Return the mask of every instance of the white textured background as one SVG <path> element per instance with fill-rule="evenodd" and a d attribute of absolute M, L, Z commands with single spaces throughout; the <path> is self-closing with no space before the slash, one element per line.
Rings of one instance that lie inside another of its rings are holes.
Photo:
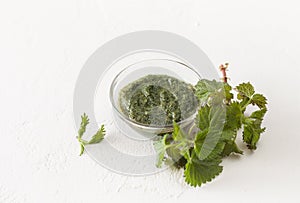
<path fill-rule="evenodd" d="M 299 194 L 300 170 L 300 125 L 299 121 L 300 105 L 299 83 L 300 63 L 298 59 L 300 52 L 300 6 L 297 0 L 276 1 L 250 0 L 243 1 L 159 0 L 98 0 L 53 0 L 49 1 L 33 0 L 0 0 L 0 7 L 0 141 L 0 202 L 27 202 L 31 203 L 52 202 L 75 202 L 141 201 L 232 202 L 300 202 Z M 169 31 L 185 36 L 199 45 L 208 55 L 215 65 L 228 61 L 231 63 L 230 76 L 233 84 L 243 81 L 252 81 L 259 91 L 266 94 L 270 102 L 266 120 L 267 132 L 263 134 L 257 151 L 237 159 L 230 158 L 223 161 L 224 171 L 217 179 L 201 188 L 190 188 L 184 184 L 181 171 L 176 173 L 168 171 L 150 177 L 127 177 L 115 174 L 100 167 L 87 156 L 78 157 L 78 145 L 75 139 L 76 132 L 72 116 L 72 99 L 75 82 L 81 67 L 94 50 L 110 39 L 125 33 L 145 29 L 155 29 Z"/>

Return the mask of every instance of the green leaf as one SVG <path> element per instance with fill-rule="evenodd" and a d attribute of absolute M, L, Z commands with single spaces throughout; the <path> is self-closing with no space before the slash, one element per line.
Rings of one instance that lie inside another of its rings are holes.
<path fill-rule="evenodd" d="M 226 111 L 226 125 L 225 123 L 226 128 L 237 129 L 241 128 L 242 120 L 242 110 L 240 104 L 237 102 L 232 102 L 231 104 L 227 106 Z"/>
<path fill-rule="evenodd" d="M 246 108 L 249 104 L 256 105 L 261 109 L 264 108 L 266 108 L 267 101 L 266 97 L 261 94 L 254 94 L 255 92 L 253 87 L 249 82 L 247 83 L 243 83 L 236 87 L 236 88 L 238 92 L 238 99 L 242 101 L 241 102 L 240 104 L 242 108 L 243 112 L 244 112 Z"/>
<path fill-rule="evenodd" d="M 244 117 L 243 122 L 244 126 L 243 135 L 243 141 L 248 144 L 247 145 L 249 149 L 255 149 L 257 148 L 256 145 L 260 138 L 260 136 L 265 130 L 265 128 L 261 127 L 262 122 L 267 110 L 266 108 L 260 108 L 262 109 L 252 112 L 252 114 L 248 117 Z"/>
<path fill-rule="evenodd" d="M 254 150 L 257 148 L 256 145 L 258 141 L 260 138 L 261 132 L 262 134 L 265 130 L 266 129 L 261 127 L 262 120 L 260 119 L 256 119 L 246 118 L 245 120 L 243 134 L 243 140 L 246 144 L 247 142 L 247 147 Z"/>
<path fill-rule="evenodd" d="M 212 130 L 219 131 L 221 132 L 223 130 L 224 124 L 226 121 L 226 106 L 224 105 L 218 105 L 216 106 L 211 106 L 209 117 L 210 120 L 209 127 Z"/>
<path fill-rule="evenodd" d="M 178 161 L 182 156 L 182 154 L 180 148 L 179 149 L 178 145 L 171 145 L 166 149 L 167 155 L 171 158 L 172 158 L 173 161 Z"/>
<path fill-rule="evenodd" d="M 82 155 L 85 149 L 85 145 L 91 144 L 95 144 L 101 142 L 103 139 L 105 135 L 105 130 L 104 125 L 101 125 L 100 129 L 97 131 L 95 135 L 93 135 L 92 139 L 89 141 L 85 141 L 87 140 L 82 139 L 82 137 L 86 130 L 87 125 L 89 124 L 89 120 L 88 116 L 84 113 L 81 117 L 81 123 L 80 128 L 78 132 L 78 136 L 76 137 L 78 141 L 80 144 L 80 156 Z"/>
<path fill-rule="evenodd" d="M 218 130 L 222 130 L 223 124 L 225 120 L 226 113 L 225 112 L 225 106 L 221 105 L 211 106 L 205 105 L 200 108 L 196 117 L 196 121 L 195 119 L 196 124 L 200 130 L 204 130 L 208 128 L 217 128 Z"/>
<path fill-rule="evenodd" d="M 246 97 L 244 97 L 240 103 L 241 109 L 242 107 L 242 112 L 244 113 L 248 105 L 251 104 L 251 99 Z"/>
<path fill-rule="evenodd" d="M 237 144 L 233 141 L 232 142 L 228 142 L 226 143 L 223 151 L 222 154 L 223 158 L 224 156 L 228 156 L 232 153 L 243 154 L 243 151 L 238 148 Z"/>
<path fill-rule="evenodd" d="M 222 139 L 226 142 L 230 142 L 236 139 L 237 131 L 240 127 L 241 129 L 242 121 L 242 116 L 243 116 L 242 112 L 241 107 L 238 102 L 233 102 L 229 104 L 228 104 L 226 108 L 226 119 L 222 133 Z"/>
<path fill-rule="evenodd" d="M 224 89 L 225 97 L 228 103 L 234 98 L 234 95 L 231 93 L 232 87 L 227 83 L 224 84 Z"/>
<path fill-rule="evenodd" d="M 251 98 L 254 93 L 255 93 L 254 88 L 250 83 L 250 82 L 246 83 L 243 83 L 237 86 L 236 88 L 238 92 L 238 98 L 241 99 L 246 98 L 244 97 Z"/>
<path fill-rule="evenodd" d="M 232 88 L 231 87 L 228 83 L 218 82 L 215 80 L 209 81 L 211 80 L 202 79 L 196 84 L 195 89 L 196 90 L 195 94 L 197 97 L 201 106 L 208 104 L 211 105 L 215 105 L 225 103 L 230 103 L 233 98 L 233 94 L 231 92 Z"/>
<path fill-rule="evenodd" d="M 168 157 L 170 157 L 172 161 L 172 165 L 173 165 L 178 168 L 183 167 L 184 167 L 186 163 L 186 159 L 185 158 L 182 154 L 182 153 L 180 149 L 177 145 L 173 145 L 169 146 L 166 150 L 166 154 L 167 152 Z"/>
<path fill-rule="evenodd" d="M 176 141 L 181 141 L 187 138 L 186 134 L 182 131 L 179 125 L 175 122 L 173 124 L 173 131 L 172 136 L 175 142 Z"/>
<path fill-rule="evenodd" d="M 89 119 L 87 115 L 84 113 L 81 117 L 81 121 L 80 128 L 78 132 L 78 137 L 81 138 L 85 132 L 86 131 L 86 127 L 89 123 Z"/>
<path fill-rule="evenodd" d="M 194 150 L 196 154 L 200 160 L 207 159 L 211 159 L 218 158 L 222 152 L 224 147 L 224 143 L 222 139 L 222 135 L 225 119 L 225 108 L 222 106 L 213 106 L 211 107 L 205 106 L 200 109 L 198 114 L 199 120 L 199 125 L 202 129 L 197 135 L 194 144 Z"/>
<path fill-rule="evenodd" d="M 221 163 L 221 159 L 207 160 L 199 160 L 195 154 L 193 152 L 191 159 L 187 163 L 185 167 L 184 176 L 185 174 L 185 181 L 192 186 L 197 187 L 195 186 L 200 186 L 205 183 L 210 181 L 213 179 L 222 172 L 223 168 L 223 167 L 219 165 Z"/>
<path fill-rule="evenodd" d="M 176 168 L 185 166 L 186 162 L 186 161 L 185 157 L 189 157 L 189 151 L 191 147 L 191 142 L 192 142 L 187 135 L 180 127 L 175 121 L 174 123 L 174 129 L 171 138 L 169 134 L 164 135 L 164 137 L 154 142 L 154 146 L 155 150 L 157 153 L 157 161 L 156 165 L 157 167 L 161 167 L 163 162 L 170 165 L 174 165 Z"/>
<path fill-rule="evenodd" d="M 210 126 L 210 120 L 209 116 L 211 108 L 207 105 L 204 106 L 200 108 L 196 117 L 196 121 L 195 119 L 196 124 L 200 130 L 204 130 Z"/>
<path fill-rule="evenodd" d="M 104 126 L 105 125 L 101 125 L 100 129 L 97 131 L 95 135 L 93 135 L 92 139 L 87 143 L 89 144 L 94 144 L 98 143 L 102 141 L 104 137 L 106 132 Z"/>
<path fill-rule="evenodd" d="M 80 152 L 79 156 L 81 156 L 83 153 L 85 149 L 84 150 L 84 146 L 81 142 L 80 145 Z"/>
<path fill-rule="evenodd" d="M 219 159 L 224 148 L 225 143 L 220 139 L 220 135 L 218 135 L 218 132 L 210 134 L 209 135 L 207 130 L 203 131 L 200 131 L 198 134 L 196 140 L 195 138 L 194 151 L 197 156 L 199 160 L 210 160 Z"/>
<path fill-rule="evenodd" d="M 154 146 L 155 150 L 157 153 L 157 164 L 156 162 L 157 167 L 161 167 L 161 166 L 164 160 L 168 164 L 174 164 L 176 167 L 183 166 L 187 163 L 186 162 L 185 157 L 189 157 L 189 151 L 192 145 L 191 144 L 192 140 L 190 140 L 189 135 L 182 130 L 179 125 L 175 122 L 174 123 L 174 129 L 171 138 L 170 142 L 169 140 L 170 138 L 169 134 L 165 134 L 163 138 L 159 140 L 154 142 Z M 164 157 L 167 153 L 168 157 Z M 171 158 L 171 162 L 169 159 L 166 158 Z"/>
<path fill-rule="evenodd" d="M 221 139 L 225 142 L 226 142 L 230 141 L 235 140 L 237 133 L 237 129 L 229 128 L 224 127 L 223 131 L 222 132 Z"/>
<path fill-rule="evenodd" d="M 211 105 L 218 105 L 224 103 L 230 103 L 233 98 L 233 94 L 231 92 L 232 88 L 228 83 L 218 82 L 215 80 L 209 81 L 211 80 L 202 79 L 196 84 L 195 89 L 196 90 L 195 94 L 197 97 L 201 106 L 208 104 Z"/>
<path fill-rule="evenodd" d="M 166 144 L 166 139 L 168 135 L 169 134 L 165 134 L 162 138 L 154 142 L 154 148 L 157 154 L 156 166 L 159 167 L 161 167 L 164 159 L 165 159 L 166 147 L 167 149 Z"/>
<path fill-rule="evenodd" d="M 181 154 L 184 154 L 188 147 L 190 146 L 188 146 L 192 140 L 193 139 L 191 135 L 186 132 L 182 129 L 180 127 L 176 122 L 173 123 L 174 129 L 172 136 L 173 140 L 180 146 L 177 146 L 182 148 L 180 149 L 185 151 Z"/>
<path fill-rule="evenodd" d="M 267 101 L 266 97 L 265 97 L 261 94 L 254 94 L 251 100 L 253 102 L 250 102 L 254 105 L 256 105 L 260 108 L 266 108 Z"/>
<path fill-rule="evenodd" d="M 262 109 L 255 111 L 250 115 L 250 118 L 256 119 L 263 120 L 264 115 L 266 114 L 267 110 L 266 108 L 262 108 Z"/>
<path fill-rule="evenodd" d="M 208 101 L 212 94 L 216 93 L 217 91 L 224 87 L 222 82 L 218 82 L 215 80 L 210 81 L 210 80 L 205 79 L 201 79 L 195 86 L 195 90 L 196 90 L 195 94 L 199 100 L 200 104 L 200 105 L 204 105 L 208 103 Z"/>
<path fill-rule="evenodd" d="M 209 130 L 208 131 L 208 127 L 207 129 L 201 131 L 197 133 L 197 134 L 194 145 L 194 150 L 197 156 L 199 157 L 201 153 L 202 148 L 205 150 L 203 146 L 205 140 Z M 207 152 L 205 152 L 205 153 L 207 157 Z M 209 154 L 211 152 L 210 150 Z"/>

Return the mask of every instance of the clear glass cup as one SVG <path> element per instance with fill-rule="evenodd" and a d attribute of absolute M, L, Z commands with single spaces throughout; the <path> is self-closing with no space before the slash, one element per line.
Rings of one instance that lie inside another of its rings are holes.
<path fill-rule="evenodd" d="M 121 71 L 114 79 L 111 85 L 110 90 L 110 101 L 112 105 L 113 109 L 113 115 L 116 123 L 120 130 L 126 132 L 126 129 L 128 126 L 138 132 L 146 136 L 171 132 L 173 131 L 173 125 L 155 126 L 149 126 L 144 124 L 138 123 L 134 121 L 129 118 L 121 111 L 119 103 L 119 96 L 121 89 L 130 83 L 142 77 L 149 75 L 167 75 L 176 78 L 189 84 L 195 85 L 201 77 L 194 69 L 183 63 L 178 61 L 167 59 L 151 59 L 149 60 L 144 60 L 130 65 Z M 183 127 L 190 124 L 194 120 L 196 113 L 196 108 L 195 113 L 189 117 L 185 119 L 177 123 Z"/>

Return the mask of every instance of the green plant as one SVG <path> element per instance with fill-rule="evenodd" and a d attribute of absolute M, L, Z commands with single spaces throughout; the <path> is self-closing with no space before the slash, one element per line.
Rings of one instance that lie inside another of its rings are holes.
<path fill-rule="evenodd" d="M 100 129 L 92 136 L 91 140 L 87 141 L 83 139 L 82 138 L 83 134 L 86 132 L 86 128 L 89 123 L 89 119 L 87 115 L 84 113 L 81 117 L 81 123 L 80 128 L 78 132 L 78 136 L 76 137 L 78 141 L 80 144 L 80 156 L 82 155 L 85 149 L 85 146 L 91 144 L 95 144 L 101 142 L 104 138 L 106 132 L 104 126 L 105 125 L 101 125 Z"/>
<path fill-rule="evenodd" d="M 268 100 L 261 94 L 255 93 L 254 88 L 250 83 L 243 83 L 234 88 L 237 92 L 237 99 L 234 99 L 234 95 L 232 92 L 232 88 L 227 82 L 226 69 L 229 65 L 225 63 L 225 66 L 221 65 L 220 68 L 223 74 L 223 82 L 212 81 L 204 79 L 200 80 L 195 86 L 195 93 L 199 100 L 200 106 L 194 124 L 189 130 L 183 129 L 174 122 L 174 130 L 172 134 L 166 134 L 160 139 L 154 143 L 155 148 L 158 154 L 157 162 L 157 166 L 160 167 L 164 161 L 173 164 L 179 168 L 184 168 L 184 174 L 186 182 L 192 186 L 199 186 L 211 180 L 221 173 L 224 168 L 221 166 L 222 158 L 228 156 L 232 153 L 243 154 L 243 151 L 239 149 L 236 143 L 237 134 L 239 129 L 243 129 L 243 140 L 249 149 L 253 150 L 257 148 L 257 143 L 261 135 L 266 129 L 261 126 L 263 118 L 267 110 L 266 105 Z M 255 105 L 259 109 L 248 115 L 245 113 L 248 105 Z"/>

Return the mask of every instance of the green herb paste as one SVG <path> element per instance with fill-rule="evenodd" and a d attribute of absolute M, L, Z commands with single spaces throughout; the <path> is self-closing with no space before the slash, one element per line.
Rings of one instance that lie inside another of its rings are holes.
<path fill-rule="evenodd" d="M 165 75 L 147 75 L 127 85 L 121 89 L 119 96 L 119 103 L 121 111 L 130 119 L 138 123 L 150 126 L 163 127 L 161 126 L 171 125 L 173 121 L 178 122 L 192 116 L 196 111 L 198 106 L 198 102 L 195 96 L 193 86 L 175 78 Z"/>

